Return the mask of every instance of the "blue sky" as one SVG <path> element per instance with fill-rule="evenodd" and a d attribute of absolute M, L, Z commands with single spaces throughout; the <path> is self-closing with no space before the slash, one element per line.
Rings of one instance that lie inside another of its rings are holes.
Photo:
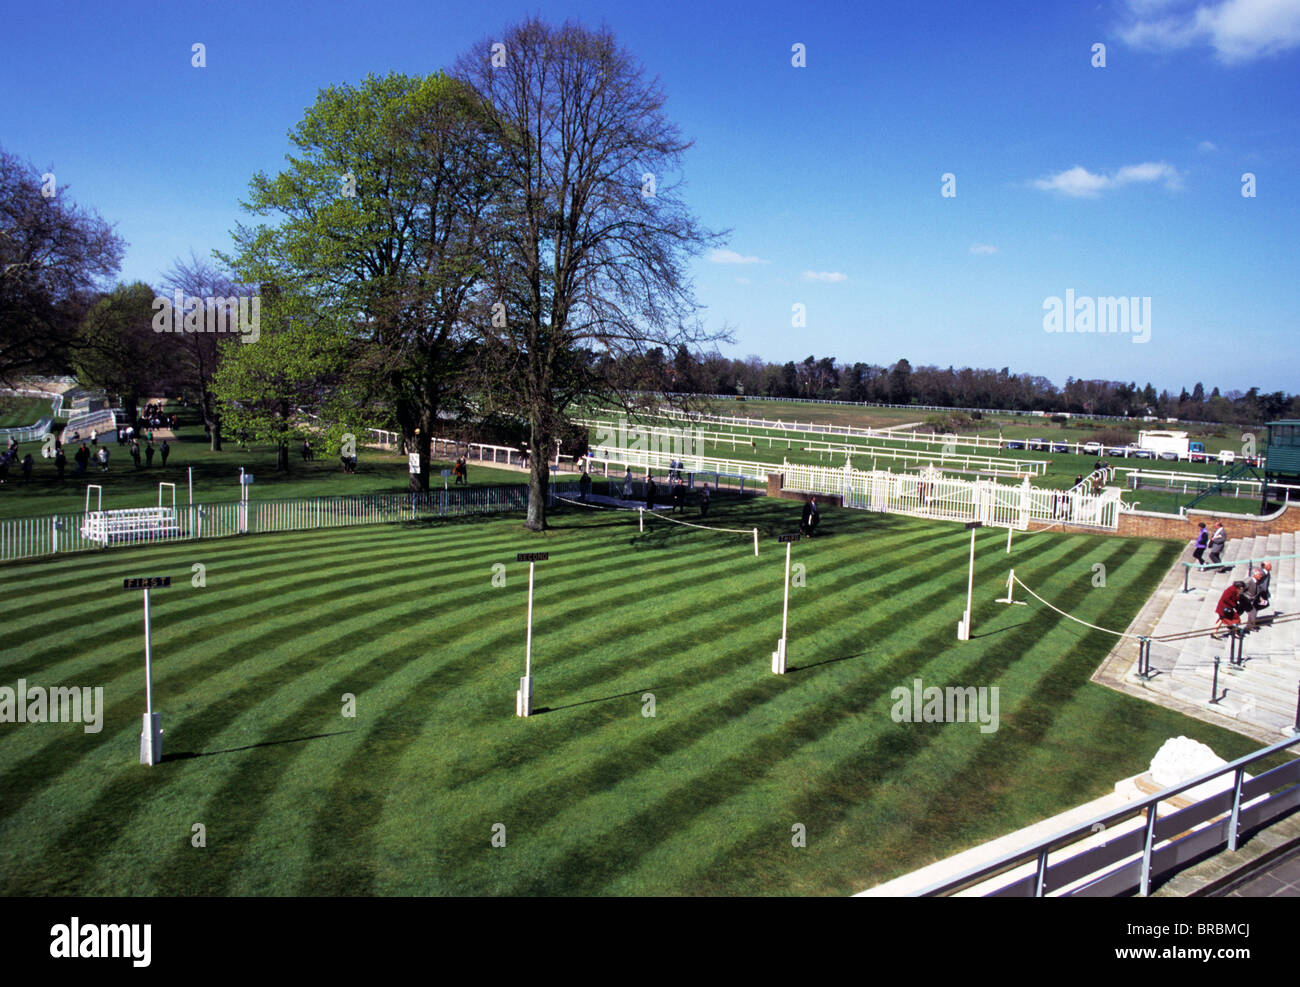
<path fill-rule="evenodd" d="M 1013 2 L 801 3 L 479 3 L 268 3 L 12 5 L 0 49 L 0 145 L 53 173 L 74 199 L 114 222 L 129 245 L 121 277 L 155 282 L 175 257 L 226 248 L 251 174 L 282 167 L 286 136 L 323 86 L 392 71 L 424 73 L 450 66 L 458 54 L 527 14 L 607 25 L 666 90 L 668 115 L 695 144 L 683 163 L 687 202 L 706 227 L 730 231 L 726 251 L 694 264 L 697 294 L 710 327 L 731 326 L 737 340 L 726 355 L 800 360 L 811 354 L 848 361 L 1004 367 L 1064 382 L 1067 376 L 1132 380 L 1174 390 L 1201 381 L 1224 388 L 1300 391 L 1300 346 L 1296 346 L 1300 200 L 1300 0 L 1106 0 L 1100 3 Z M 1046 333 L 1044 301 L 1077 295 L 1151 298 L 1150 341 L 1135 344 L 1133 335 Z M 206 45 L 207 68 L 190 67 L 192 43 Z M 1245 172 L 1255 175 L 1256 197 L 1241 195 Z M 942 196 L 942 175 L 955 175 L 955 197 Z M 806 67 L 792 66 L 794 44 L 805 46 Z M 804 305 L 805 326 L 793 326 L 793 305 Z M 1097 43 L 1105 45 L 1105 67 L 1093 67 Z"/>

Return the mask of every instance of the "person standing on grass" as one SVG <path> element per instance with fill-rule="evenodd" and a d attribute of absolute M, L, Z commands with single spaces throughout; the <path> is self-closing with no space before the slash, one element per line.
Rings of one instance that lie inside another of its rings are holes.
<path fill-rule="evenodd" d="M 646 509 L 653 510 L 655 505 L 656 487 L 652 476 L 648 473 L 646 479 L 645 487 Z"/>
<path fill-rule="evenodd" d="M 55 457 L 55 466 L 58 478 L 60 482 L 65 481 L 66 455 L 61 447 L 56 450 Z"/>
<path fill-rule="evenodd" d="M 160 453 L 163 467 L 166 467 L 167 461 L 170 451 L 170 447 L 167 440 L 164 439 L 160 447 Z"/>
<path fill-rule="evenodd" d="M 107 472 L 109 468 L 108 466 L 109 460 L 109 451 L 107 446 L 103 447 L 100 447 L 97 456 L 98 460 L 100 464 L 101 472 Z"/>
<path fill-rule="evenodd" d="M 1209 544 L 1210 536 L 1205 522 L 1199 522 L 1199 532 L 1193 546 L 1193 556 L 1198 565 L 1204 563 L 1204 554 Z"/>
<path fill-rule="evenodd" d="M 151 438 L 146 447 L 145 453 L 146 461 L 146 466 L 151 467 L 156 450 Z"/>
<path fill-rule="evenodd" d="M 34 465 L 34 461 L 30 451 L 24 458 L 22 462 L 22 470 L 24 478 L 24 483 L 30 482 L 32 470 Z"/>
<path fill-rule="evenodd" d="M 700 515 L 701 519 L 706 518 L 711 504 L 711 497 L 709 487 L 706 481 L 702 487 L 700 495 Z"/>
<path fill-rule="evenodd" d="M 589 473 L 584 470 L 581 474 L 579 482 L 580 492 L 580 500 L 584 502 L 586 501 L 591 488 L 592 482 Z"/>
<path fill-rule="evenodd" d="M 141 453 L 138 441 L 133 439 L 130 452 L 136 469 L 139 469 L 141 465 Z"/>
<path fill-rule="evenodd" d="M 89 453 L 84 443 L 83 443 L 75 454 L 74 458 L 77 464 L 76 476 L 81 476 L 85 474 L 89 459 Z"/>
<path fill-rule="evenodd" d="M 1209 559 L 1212 564 L 1220 565 L 1219 571 L 1229 571 L 1231 566 L 1220 566 L 1222 553 L 1226 544 L 1226 533 L 1223 525 L 1219 519 L 1215 519 L 1214 522 L 1216 526 L 1214 532 L 1209 541 Z"/>

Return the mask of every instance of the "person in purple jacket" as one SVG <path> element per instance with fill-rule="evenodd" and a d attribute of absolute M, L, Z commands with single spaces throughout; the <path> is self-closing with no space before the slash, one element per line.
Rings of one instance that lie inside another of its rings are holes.
<path fill-rule="evenodd" d="M 1206 524 L 1202 521 L 1199 525 L 1199 532 L 1194 544 L 1193 556 L 1198 564 L 1203 564 L 1204 560 L 1204 554 L 1209 545 L 1210 536 Z"/>

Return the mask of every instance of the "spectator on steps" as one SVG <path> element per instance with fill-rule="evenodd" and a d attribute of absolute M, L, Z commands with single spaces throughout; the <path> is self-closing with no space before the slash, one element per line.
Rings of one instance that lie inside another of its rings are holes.
<path fill-rule="evenodd" d="M 1215 608 L 1218 619 L 1210 635 L 1212 639 L 1219 639 L 1218 631 L 1220 627 L 1228 627 L 1230 632 L 1232 628 L 1239 626 L 1241 617 L 1240 609 L 1242 602 L 1241 596 L 1245 586 L 1244 581 L 1235 581 L 1224 590 Z"/>
<path fill-rule="evenodd" d="M 1204 554 L 1209 544 L 1210 535 L 1204 522 L 1199 522 L 1199 531 L 1193 545 L 1193 557 L 1198 565 L 1204 563 Z"/>
<path fill-rule="evenodd" d="M 1213 564 L 1221 566 L 1218 571 L 1228 571 L 1232 567 L 1219 565 L 1222 560 L 1221 556 L 1226 544 L 1226 532 L 1220 520 L 1215 518 L 1215 530 L 1209 541 L 1209 561 Z"/>

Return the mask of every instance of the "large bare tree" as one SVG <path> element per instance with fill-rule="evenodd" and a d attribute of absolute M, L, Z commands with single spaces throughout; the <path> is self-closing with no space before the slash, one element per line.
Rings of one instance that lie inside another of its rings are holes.
<path fill-rule="evenodd" d="M 527 417 L 531 456 L 528 528 L 545 529 L 548 463 L 569 408 L 586 397 L 617 397 L 618 383 L 602 371 L 614 359 L 657 346 L 671 351 L 709 339 L 699 327 L 686 265 L 690 257 L 718 239 L 698 225 L 680 199 L 680 158 L 690 145 L 664 116 L 665 95 L 607 30 L 594 31 L 569 22 L 558 28 L 532 18 L 510 28 L 498 39 L 485 40 L 460 58 L 454 72 L 475 88 L 488 108 L 499 157 L 496 166 L 502 188 L 493 215 L 496 225 L 488 251 L 486 308 L 479 317 L 487 407 L 512 408 Z"/>
<path fill-rule="evenodd" d="M 67 196 L 68 186 L 60 187 L 53 172 L 43 173 L 0 148 L 0 380 L 11 383 L 17 374 L 51 370 L 66 364 L 70 351 L 78 347 L 79 328 L 97 287 L 118 270 L 125 245 L 109 225 L 92 211 L 77 206 Z"/>
<path fill-rule="evenodd" d="M 222 451 L 222 419 L 220 407 L 212 384 L 220 364 L 222 336 L 207 332 L 184 332 L 159 337 L 159 346 L 175 347 L 174 358 L 168 362 L 176 368 L 182 387 L 196 397 L 200 413 L 208 429 L 210 451 Z M 192 252 L 188 259 L 177 258 L 163 277 L 163 287 L 169 299 L 177 290 L 186 296 L 208 299 L 235 297 L 241 293 L 232 277 L 213 262 L 199 257 Z"/>

